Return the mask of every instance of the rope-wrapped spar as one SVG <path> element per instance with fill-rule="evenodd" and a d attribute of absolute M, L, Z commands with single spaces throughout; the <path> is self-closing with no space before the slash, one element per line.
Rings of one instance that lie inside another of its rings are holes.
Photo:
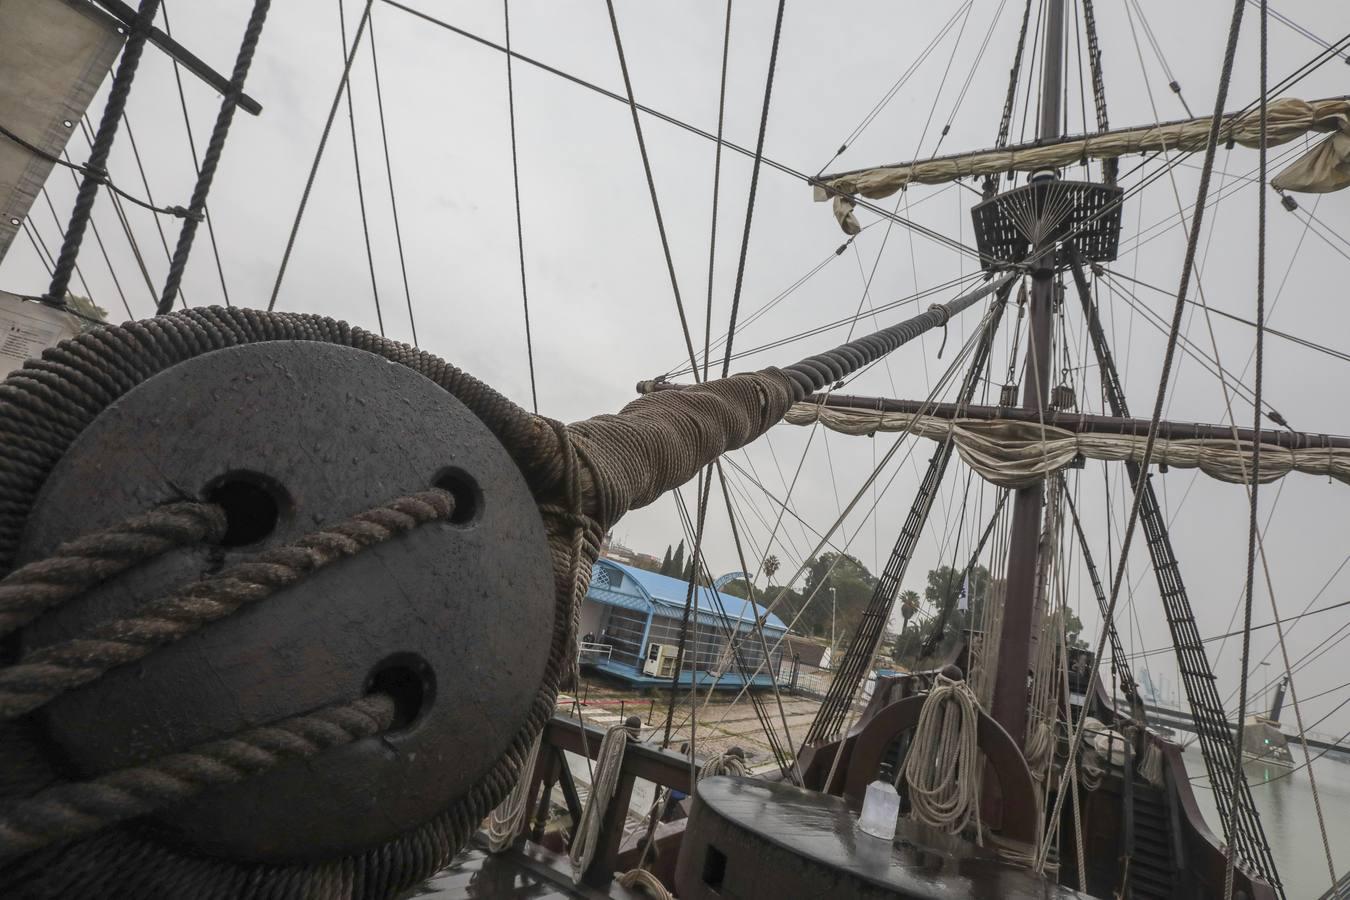
<path fill-rule="evenodd" d="M 783 368 L 767 368 L 676 390 L 647 392 L 616 414 L 599 416 L 569 425 L 567 429 L 590 475 L 586 490 L 587 512 L 606 528 L 627 510 L 644 506 L 693 477 L 699 469 L 723 454 L 752 442 L 782 420 L 792 404 L 856 372 L 933 328 L 939 327 L 1018 276 L 1010 274 L 988 282 L 944 304 L 933 304 L 924 313 Z"/>

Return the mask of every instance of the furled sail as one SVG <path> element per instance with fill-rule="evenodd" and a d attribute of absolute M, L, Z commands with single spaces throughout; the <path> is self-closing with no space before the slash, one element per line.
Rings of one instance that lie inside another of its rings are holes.
<path fill-rule="evenodd" d="M 854 235 L 861 229 L 853 214 L 854 194 L 874 199 L 890 196 L 910 184 L 940 184 L 966 177 L 988 176 L 1011 172 L 1028 172 L 1071 165 L 1085 159 L 1111 159 L 1138 152 L 1163 151 L 1197 152 L 1205 148 L 1211 124 L 1210 116 L 1151 126 L 1114 130 L 1041 144 L 1036 143 L 942 157 L 824 177 L 815 188 L 816 201 L 832 200 L 836 217 L 844 231 Z M 1280 173 L 1271 183 L 1277 189 L 1315 193 L 1330 192 L 1350 186 L 1350 97 L 1309 101 L 1283 97 L 1268 104 L 1268 145 L 1279 145 L 1316 131 L 1331 135 Z M 1222 143 L 1234 142 L 1249 147 L 1258 147 L 1260 123 L 1257 109 L 1224 116 L 1219 139 Z"/>
<path fill-rule="evenodd" d="M 1111 461 L 1142 460 L 1146 441 L 1145 435 L 1127 434 L 1078 433 L 1054 426 L 1013 420 L 953 419 L 908 413 L 832 408 L 807 401 L 793 404 L 784 421 L 799 425 L 818 423 L 843 434 L 864 435 L 879 431 L 904 432 L 939 441 L 950 439 L 963 461 L 990 483 L 1009 488 L 1027 487 L 1078 457 Z M 1155 445 L 1152 462 L 1180 468 L 1197 468 L 1213 478 L 1232 483 L 1248 481 L 1251 467 L 1251 443 L 1208 439 L 1159 439 Z M 1313 448 L 1291 449 L 1262 442 L 1260 482 L 1265 483 L 1279 479 L 1291 471 L 1330 477 L 1350 485 L 1350 450 L 1341 448 Z"/>
<path fill-rule="evenodd" d="M 61 154 L 124 43 L 116 22 L 90 4 L 63 0 L 59 2 L 20 2 L 0 3 L 0 109 L 6 110 L 2 125 L 9 135 L 0 135 L 0 260 L 4 257 L 52 169 L 51 157 Z"/>

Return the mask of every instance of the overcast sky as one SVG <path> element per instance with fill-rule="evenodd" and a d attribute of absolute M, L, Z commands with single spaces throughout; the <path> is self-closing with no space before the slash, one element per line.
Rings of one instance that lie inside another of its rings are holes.
<path fill-rule="evenodd" d="M 617 409 L 632 398 L 634 382 L 680 368 L 684 346 L 627 107 L 519 62 L 515 74 L 522 207 L 540 412 L 567 421 Z M 512 191 L 504 56 L 376 1 L 373 22 L 411 295 L 420 345 L 530 405 Z M 954 3 L 790 3 L 785 16 L 765 155 L 807 173 L 905 160 L 940 152 L 990 147 L 996 134 L 1023 3 L 977 0 L 840 159 L 832 154 L 961 7 Z M 265 306 L 343 61 L 336 4 L 308 0 L 274 4 L 248 85 L 264 114 L 237 117 L 210 202 L 232 302 Z M 972 257 L 860 211 L 866 230 L 845 253 L 835 220 L 800 181 L 766 167 L 760 178 L 735 347 L 745 350 L 972 273 Z M 356 192 L 346 108 L 338 115 L 278 305 L 378 328 Z M 724 6 L 718 3 L 654 4 L 623 1 L 617 10 L 637 100 L 711 132 L 716 124 Z M 1299 198 L 1322 224 L 1309 229 L 1271 196 L 1268 304 L 1272 326 L 1345 350 L 1350 197 Z M 1346 486 L 1296 474 L 1261 490 L 1267 557 L 1281 615 L 1348 600 Z M 1228 632 L 1245 573 L 1246 495 L 1240 488 L 1180 470 L 1156 477 L 1202 636 Z M 701 338 L 706 298 L 714 144 L 647 116 L 642 119 L 684 302 Z M 1219 150 L 1214 191 L 1224 197 L 1202 234 L 1200 291 L 1213 307 L 1250 318 L 1255 304 L 1256 188 L 1242 181 L 1257 164 L 1255 150 Z M 513 2 L 513 47 L 620 93 L 623 85 L 604 4 Z M 384 332 L 411 341 L 392 225 L 368 44 L 353 67 L 354 104 Z M 1137 49 L 1123 2 L 1097 3 L 1111 124 L 1141 124 L 1185 115 L 1136 16 Z M 1118 270 L 1175 293 L 1184 242 L 1175 214 L 1195 199 L 1198 155 L 1128 202 Z M 1231 3 L 1139 1 L 1169 67 L 1196 113 L 1212 109 Z M 148 51 L 128 113 L 158 203 L 187 203 L 193 174 L 169 62 Z M 1296 429 L 1350 434 L 1344 362 L 1269 338 L 1265 394 Z M 790 505 L 813 529 L 826 530 L 894 440 L 818 435 L 812 440 Z M 732 21 L 726 136 L 744 146 L 754 146 L 776 4 L 739 2 Z M 884 563 L 934 445 L 914 441 L 881 476 L 875 516 L 871 494 L 835 537 L 877 572 Z M 1170 314 L 1167 294 L 1138 287 L 1136 300 L 1103 294 L 1104 311 L 1136 415 L 1147 415 L 1155 397 L 1164 339 L 1131 304 Z M 851 384 L 850 393 L 925 398 L 979 320 L 975 309 L 953 322 L 942 359 L 936 332 Z M 169 2 L 175 36 L 218 69 L 228 73 L 250 3 Z M 750 160 L 724 154 L 713 314 L 715 336 L 725 331 L 745 214 Z M 905 584 L 921 590 L 926 570 L 951 559 L 958 529 L 965 548 L 984 521 L 956 521 L 967 469 L 953 466 Z M 793 521 L 765 551 L 775 505 L 734 473 L 752 567 L 766 551 L 779 555 L 786 580 L 816 537 Z M 1142 540 L 1131 553 L 1132 593 L 1123 594 L 1119 625 L 1131 652 L 1167 646 L 1167 632 Z M 781 498 L 806 446 L 809 430 L 782 425 L 736 460 Z M 900 213 L 971 245 L 971 190 L 916 186 Z M 1178 359 L 1167 415 L 1178 420 L 1226 421 L 1221 384 L 1191 359 Z M 674 501 L 668 497 L 623 519 L 614 532 L 626 545 L 658 555 L 681 536 Z M 95 215 L 134 316 L 151 314 L 151 299 L 105 197 Z M 1078 476 L 1079 504 L 1103 572 L 1108 561 L 1104 468 L 1095 462 Z M 501 5 L 412 1 L 414 5 L 493 41 L 503 39 Z M 1285 1 L 1277 8 L 1331 41 L 1350 31 L 1345 4 Z M 1215 317 L 1211 326 L 1224 366 L 1251 381 L 1252 328 Z M 0 288 L 41 294 L 47 275 L 23 238 L 0 267 Z M 200 234 L 183 292 L 193 306 L 224 302 L 204 232 Z M 1310 59 L 1320 48 L 1275 21 L 1270 33 L 1272 82 Z M 1249 9 L 1228 108 L 1245 106 L 1257 93 L 1256 18 Z M 847 327 L 740 359 L 736 369 L 786 364 L 845 340 Z M 81 262 L 91 293 L 119 321 L 127 317 L 91 235 Z M 1291 628 L 1288 649 L 1297 658 L 1350 621 L 1350 612 L 1332 610 Z M 1341 684 L 1346 643 L 1311 664 L 1297 681 L 1306 696 Z M 203 148 L 219 101 L 209 88 L 184 75 L 197 148 Z M 1347 66 L 1333 61 L 1290 92 L 1307 100 L 1346 94 Z M 721 504 L 713 504 L 706 551 L 715 571 L 738 569 Z M 128 208 L 155 282 L 167 266 L 148 214 Z M 1254 671 L 1257 689 L 1281 667 L 1273 628 L 1253 634 L 1254 661 L 1271 652 L 1272 669 Z M 1084 127 L 1077 44 L 1070 54 L 1070 130 Z M 1087 581 L 1075 573 L 1072 600 L 1093 632 L 1098 618 Z M 113 179 L 130 188 L 138 182 L 126 140 L 112 154 Z M 1229 641 L 1216 664 L 1225 693 L 1235 685 L 1239 647 Z M 1124 516 L 1118 467 L 1111 469 L 1114 561 Z M 926 300 L 859 321 L 860 333 L 917 312 Z M 810 280 L 752 323 L 746 317 L 828 259 Z M 1081 315 L 1066 305 L 1074 366 L 1083 364 Z M 1178 683 L 1170 654 L 1146 658 L 1155 682 Z M 1205 316 L 1188 314 L 1184 335 L 1210 353 Z M 57 172 L 51 194 L 64 218 L 73 194 L 69 178 Z M 1078 389 L 1085 409 L 1101 411 L 1094 370 Z M 1343 690 L 1306 704 L 1310 723 L 1347 696 Z M 54 248 L 56 228 L 43 207 L 35 224 Z M 1338 734 L 1350 725 L 1350 709 L 1317 729 Z M 1270 595 L 1260 591 L 1253 620 L 1271 620 Z M 349 39 L 363 5 L 346 3 Z M 966 507 L 989 506 L 976 481 Z M 1234 415 L 1249 426 L 1251 406 L 1235 399 Z M 996 367 L 1006 366 L 1007 342 L 995 352 Z M 77 136 L 72 157 L 88 155 Z"/>

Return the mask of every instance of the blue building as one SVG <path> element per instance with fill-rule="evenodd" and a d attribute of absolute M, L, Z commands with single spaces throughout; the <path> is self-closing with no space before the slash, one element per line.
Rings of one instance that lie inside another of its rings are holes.
<path fill-rule="evenodd" d="M 682 619 L 689 588 L 688 582 L 601 558 L 593 567 L 592 580 L 581 610 L 582 663 L 592 669 L 646 688 L 671 685 Z M 695 677 L 700 687 L 741 688 L 745 679 L 735 658 L 738 654 L 748 673 L 756 673 L 751 686 L 766 687 L 787 682 L 790 673 L 781 670 L 787 645 L 774 649 L 787 630 L 782 620 L 750 601 L 705 587 L 698 587 L 696 620 L 692 614 L 679 683 L 688 686 Z M 765 640 L 771 653 L 769 666 L 763 666 L 764 652 L 753 626 L 757 616 L 762 621 Z M 732 653 L 728 638 L 733 632 L 737 637 L 737 654 Z"/>

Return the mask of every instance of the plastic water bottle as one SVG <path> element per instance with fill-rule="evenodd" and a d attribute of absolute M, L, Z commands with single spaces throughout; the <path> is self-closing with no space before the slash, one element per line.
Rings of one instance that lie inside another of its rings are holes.
<path fill-rule="evenodd" d="M 858 826 L 864 832 L 875 837 L 889 841 L 894 839 L 900 808 L 900 799 L 893 785 L 886 781 L 878 780 L 868 785 L 865 795 Z"/>

